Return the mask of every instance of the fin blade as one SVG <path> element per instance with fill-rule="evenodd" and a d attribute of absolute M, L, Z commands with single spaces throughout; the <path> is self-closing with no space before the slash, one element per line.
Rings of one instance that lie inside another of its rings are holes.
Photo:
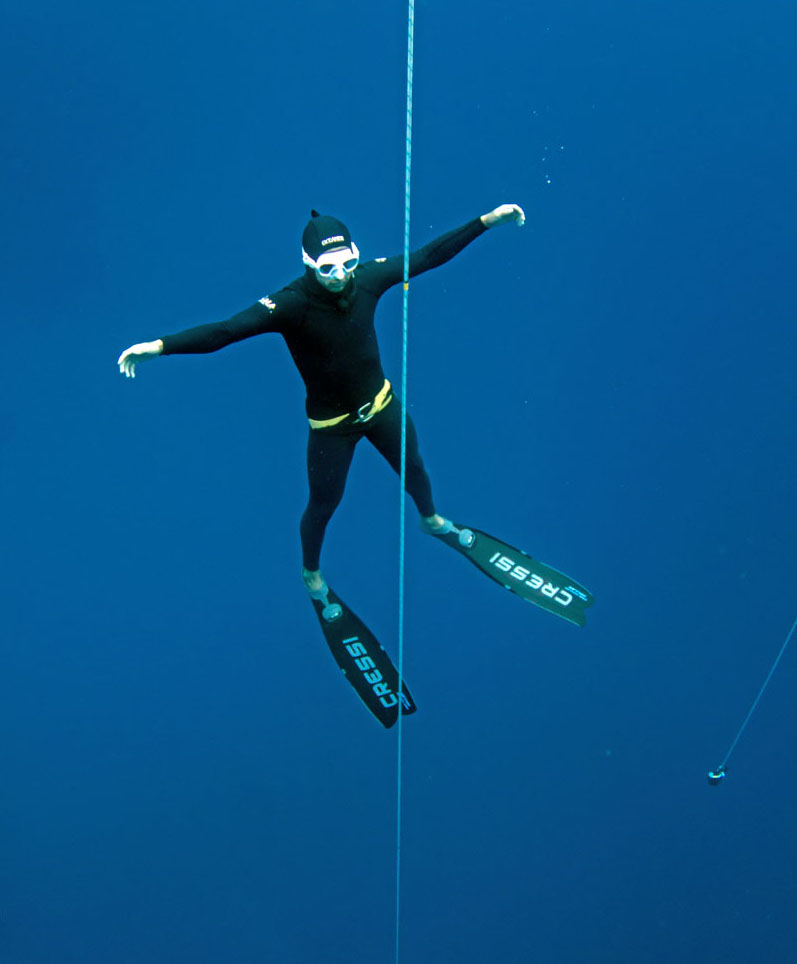
<path fill-rule="evenodd" d="M 330 621 L 323 619 L 324 604 L 318 600 L 311 600 L 327 643 L 334 659 L 364 704 L 383 726 L 389 728 L 397 722 L 399 710 L 405 715 L 413 714 L 418 709 L 403 679 L 400 695 L 398 685 L 398 673 L 389 656 L 374 635 L 362 621 L 330 588 L 328 592 L 329 603 L 340 605 L 342 614 Z"/>
<path fill-rule="evenodd" d="M 456 530 L 467 529 L 476 537 L 470 545 L 460 545 L 458 534 L 454 532 L 437 537 L 461 554 L 491 579 L 521 598 L 580 627 L 586 624 L 586 609 L 594 603 L 594 597 L 589 590 L 559 570 L 530 556 L 526 553 L 481 530 L 456 522 Z"/>

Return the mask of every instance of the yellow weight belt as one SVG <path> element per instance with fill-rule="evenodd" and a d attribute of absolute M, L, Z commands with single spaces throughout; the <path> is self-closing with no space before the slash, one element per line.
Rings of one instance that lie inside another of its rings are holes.
<path fill-rule="evenodd" d="M 349 413 L 328 419 L 319 420 L 307 418 L 312 429 L 320 429 L 340 424 L 347 419 L 351 420 L 350 424 L 356 424 L 368 421 L 385 408 L 392 398 L 391 386 L 389 381 L 385 379 L 384 385 L 372 402 L 366 403 L 359 408 L 356 413 Z"/>

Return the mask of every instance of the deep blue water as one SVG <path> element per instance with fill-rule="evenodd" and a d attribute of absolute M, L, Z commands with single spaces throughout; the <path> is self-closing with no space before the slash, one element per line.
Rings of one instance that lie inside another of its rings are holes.
<path fill-rule="evenodd" d="M 796 616 L 795 308 L 795 6 L 789 2 L 458 3 L 418 3 L 416 22 L 412 246 L 508 201 L 523 205 L 528 225 L 496 229 L 411 287 L 408 399 L 441 512 L 502 535 L 587 583 L 598 598 L 583 631 L 511 598 L 408 524 L 405 671 L 420 711 L 404 725 L 401 934 L 402 962 L 618 963 L 794 961 L 797 646 L 788 651 L 733 756 L 724 786 L 708 788 L 704 772 L 722 759 Z M 345 219 L 366 258 L 400 252 L 403 238 L 406 7 L 372 2 L 59 4 L 35 2 L 6 10 L 0 61 L 3 93 L 2 232 L 3 389 L 0 404 L 4 553 L 0 763 L 0 961 L 4 964 L 366 964 L 394 959 L 396 739 L 368 716 L 330 659 L 299 578 L 298 520 L 305 500 L 303 388 L 279 336 L 263 336 L 206 356 L 160 358 L 126 381 L 114 361 L 129 344 L 230 315 L 300 274 L 299 237 L 311 206 Z M 325 574 L 396 655 L 399 492 L 392 472 L 363 444 L 324 549 Z M 378 327 L 388 376 L 400 379 L 401 293 L 382 299 Z"/>

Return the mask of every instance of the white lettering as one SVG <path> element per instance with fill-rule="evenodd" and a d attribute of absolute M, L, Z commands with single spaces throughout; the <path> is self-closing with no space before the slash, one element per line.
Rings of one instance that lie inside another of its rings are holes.
<path fill-rule="evenodd" d="M 539 592 L 546 597 L 552 599 L 561 605 L 567 607 L 572 603 L 574 597 L 572 593 L 559 587 L 544 579 L 525 566 L 515 563 L 514 560 L 496 551 L 490 558 L 489 562 L 502 572 L 509 573 L 512 577 L 531 589 Z"/>
<path fill-rule="evenodd" d="M 276 308 L 276 304 L 268 297 L 263 298 L 259 299 L 259 303 L 263 304 L 268 310 L 273 312 Z"/>
<path fill-rule="evenodd" d="M 355 636 L 342 641 L 349 655 L 354 658 L 354 662 L 368 684 L 372 686 L 375 694 L 387 709 L 396 705 L 398 701 L 395 695 L 379 670 L 373 660 L 368 654 L 365 645 Z"/>
<path fill-rule="evenodd" d="M 326 246 L 332 243 L 338 243 L 345 242 L 344 236 L 339 235 L 329 237 L 321 241 L 322 247 Z"/>

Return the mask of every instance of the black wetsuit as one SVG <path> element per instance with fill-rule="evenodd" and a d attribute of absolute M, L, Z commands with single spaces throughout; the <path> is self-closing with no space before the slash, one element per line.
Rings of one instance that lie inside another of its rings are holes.
<path fill-rule="evenodd" d="M 163 355 L 212 352 L 229 344 L 261 333 L 278 332 L 283 336 L 306 386 L 306 409 L 309 419 L 320 421 L 355 412 L 375 399 L 385 383 L 374 324 L 375 311 L 380 295 L 403 280 L 403 255 L 361 263 L 343 291 L 335 294 L 322 286 L 310 269 L 292 283 L 226 320 L 196 327 L 163 337 Z M 362 436 L 368 438 L 398 473 L 399 469 L 401 409 L 396 397 L 368 421 L 353 425 L 350 420 L 334 426 L 310 429 L 308 452 L 309 501 L 301 525 L 304 567 L 317 571 L 325 528 L 342 496 L 354 448 Z M 487 229 L 478 218 L 444 235 L 411 254 L 409 266 L 411 278 L 446 262 Z M 435 514 L 429 480 L 419 454 L 414 425 L 407 419 L 406 487 L 422 516 Z"/>

